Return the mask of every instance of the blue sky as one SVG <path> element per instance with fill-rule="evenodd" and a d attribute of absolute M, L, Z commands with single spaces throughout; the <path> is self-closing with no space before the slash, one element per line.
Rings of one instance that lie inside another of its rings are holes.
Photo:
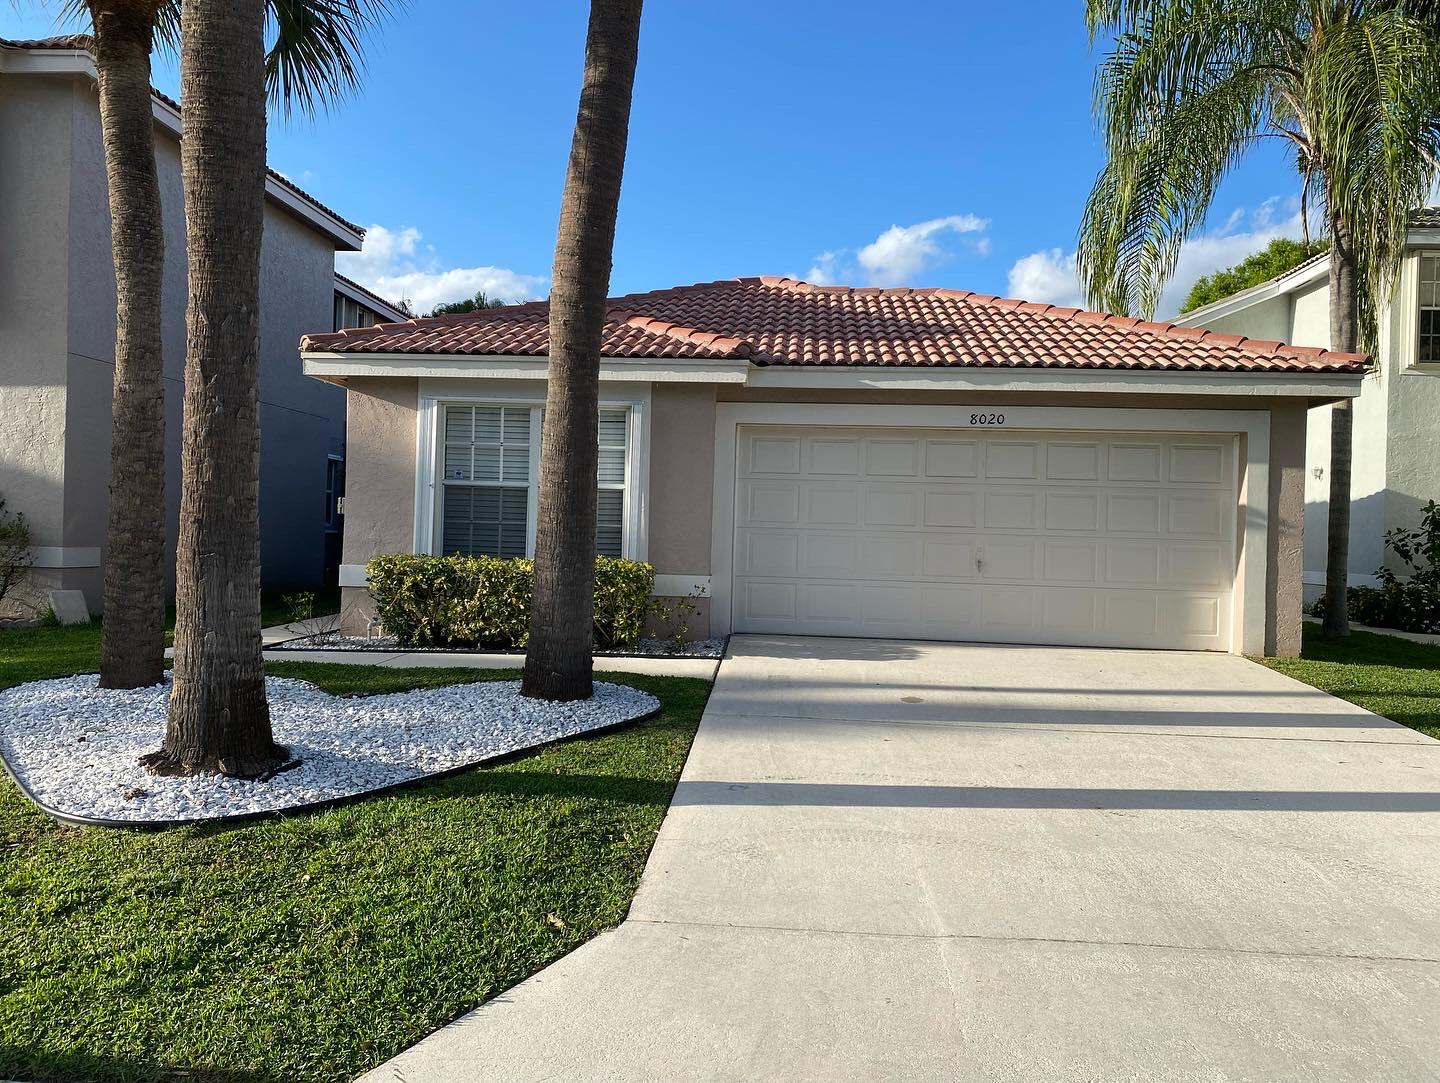
<path fill-rule="evenodd" d="M 1079 301 L 1069 267 L 1079 214 L 1101 157 L 1089 108 L 1093 54 L 1077 2 L 1010 0 L 1002 4 L 813 2 L 703 3 L 698 0 L 651 0 L 646 8 L 612 283 L 614 294 L 747 274 L 784 274 L 856 285 L 941 285 L 1064 303 Z M 365 254 L 341 259 L 340 268 L 389 296 L 406 295 L 419 309 L 481 289 L 509 298 L 544 295 L 581 71 L 586 5 L 577 0 L 471 4 L 452 0 L 415 0 L 371 44 L 364 91 L 314 121 L 271 119 L 270 163 L 340 212 L 372 229 Z M 1224 186 L 1204 234 L 1187 245 L 1164 314 L 1195 275 L 1235 262 L 1279 232 L 1295 233 L 1295 175 L 1282 157 L 1267 149 L 1252 157 Z M 55 11 L 23 3 L 0 6 L 0 37 L 40 35 L 56 31 Z M 155 82 L 169 93 L 179 91 L 174 62 L 160 60 Z"/>

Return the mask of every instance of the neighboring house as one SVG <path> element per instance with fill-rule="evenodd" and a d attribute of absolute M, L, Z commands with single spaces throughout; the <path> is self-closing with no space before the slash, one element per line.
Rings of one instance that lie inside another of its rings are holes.
<path fill-rule="evenodd" d="M 1299 645 L 1306 412 L 1358 392 L 1365 359 L 951 290 L 822 288 L 783 278 L 746 278 L 621 297 L 609 302 L 602 347 L 598 551 L 651 561 L 661 597 L 700 595 L 711 633 L 747 632 L 1202 649 L 1293 655 Z M 362 631 L 371 612 L 363 566 L 375 554 L 399 552 L 525 555 L 533 550 L 540 423 L 547 367 L 548 311 L 541 302 L 307 337 L 300 343 L 306 373 L 348 389 L 349 496 L 342 581 L 345 627 Z"/>
<path fill-rule="evenodd" d="M 1416 212 L 1393 298 L 1379 312 L 1378 350 L 1354 408 L 1351 531 L 1348 575 L 1351 585 L 1374 585 L 1374 572 L 1388 561 L 1383 538 L 1389 528 L 1417 526 L 1425 502 L 1440 498 L 1440 206 Z M 1323 254 L 1269 281 L 1185 314 L 1177 319 L 1183 325 L 1248 336 L 1280 339 L 1299 345 L 1325 347 L 1329 342 L 1328 254 Z M 1306 456 L 1304 583 L 1307 602 L 1323 594 L 1327 562 L 1330 453 L 1330 408 L 1321 406 L 1310 414 Z"/>
<path fill-rule="evenodd" d="M 109 475 L 109 428 L 114 367 L 115 297 L 107 190 L 93 60 L 75 38 L 0 43 L 0 373 L 0 495 L 28 518 L 33 534 L 34 588 L 80 588 L 92 610 L 100 608 Z M 303 376 L 294 354 L 294 341 L 304 332 L 332 326 L 340 298 L 363 305 L 353 323 L 404 317 L 400 311 L 334 275 L 334 252 L 359 250 L 364 233 L 273 171 L 267 178 L 261 282 L 261 514 L 263 577 L 269 585 L 316 584 L 323 579 L 327 548 L 339 552 L 335 500 L 343 477 L 345 395 Z M 173 555 L 180 486 L 179 456 L 186 303 L 184 219 L 179 156 L 180 113 L 174 102 L 158 94 L 153 97 L 158 167 L 167 243 L 163 305 L 168 463 L 166 485 Z"/>

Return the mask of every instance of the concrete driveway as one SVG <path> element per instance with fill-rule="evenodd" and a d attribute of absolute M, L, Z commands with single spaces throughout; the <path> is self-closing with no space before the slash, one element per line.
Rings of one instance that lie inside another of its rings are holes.
<path fill-rule="evenodd" d="M 1219 655 L 744 636 L 734 639 L 628 921 L 378 1070 L 372 1080 L 579 1079 L 1437 1079 L 1440 1071 L 1440 744 L 1242 659 Z"/>

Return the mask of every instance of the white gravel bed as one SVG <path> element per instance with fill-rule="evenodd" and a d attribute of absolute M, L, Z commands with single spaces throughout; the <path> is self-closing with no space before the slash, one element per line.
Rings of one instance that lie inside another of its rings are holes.
<path fill-rule="evenodd" d="M 432 651 L 455 651 L 443 648 L 402 648 L 396 636 L 387 635 L 368 638 L 361 636 L 348 636 L 335 633 L 325 633 L 273 643 L 266 649 L 291 650 L 403 650 L 421 653 Z M 642 639 L 633 649 L 626 651 L 596 651 L 595 657 L 634 655 L 665 657 L 687 657 L 720 658 L 724 656 L 726 640 L 722 637 L 688 642 L 679 650 L 671 639 Z"/>
<path fill-rule="evenodd" d="M 157 777 L 140 766 L 137 758 L 160 747 L 165 725 L 169 684 L 127 691 L 100 690 L 94 674 L 25 684 L 0 692 L 0 751 L 9 767 L 41 803 L 65 814 L 134 822 L 222 818 L 289 808 L 366 792 L 644 716 L 660 706 L 655 696 L 626 686 L 597 682 L 592 700 L 559 704 L 523 698 L 516 681 L 463 684 L 364 697 L 335 697 L 302 680 L 267 677 L 274 736 L 301 765 L 261 783 L 215 776 Z"/>

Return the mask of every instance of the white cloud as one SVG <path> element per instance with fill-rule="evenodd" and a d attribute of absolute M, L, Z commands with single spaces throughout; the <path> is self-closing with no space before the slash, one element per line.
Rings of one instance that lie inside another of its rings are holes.
<path fill-rule="evenodd" d="M 848 279 L 858 279 L 871 286 L 897 286 L 911 283 L 920 275 L 943 263 L 954 254 L 941 243 L 945 236 L 983 234 L 989 221 L 971 214 L 957 214 L 934 219 L 907 226 L 892 225 L 873 241 L 855 250 L 828 250 L 818 255 L 806 276 L 807 280 L 816 284 L 831 284 Z M 989 238 L 978 235 L 969 242 L 972 250 L 981 255 L 989 253 Z"/>
<path fill-rule="evenodd" d="M 1236 209 L 1218 230 L 1193 237 L 1183 243 L 1175 270 L 1162 294 L 1156 310 L 1157 318 L 1173 318 L 1196 279 L 1237 263 L 1282 236 L 1299 238 L 1302 232 L 1298 206 L 1286 205 L 1287 216 L 1277 217 L 1282 201 L 1272 197 L 1253 209 Z M 1029 254 L 1016 261 L 1009 271 L 1008 291 L 1016 298 L 1065 306 L 1085 305 L 1084 293 L 1075 275 L 1075 253 L 1054 248 Z"/>
<path fill-rule="evenodd" d="M 337 271 L 394 301 L 406 300 L 417 313 L 426 314 L 437 304 L 464 299 L 481 291 L 509 302 L 534 299 L 544 296 L 547 278 L 493 266 L 446 268 L 442 266 L 432 246 L 422 244 L 423 234 L 415 227 L 389 228 L 379 224 L 368 227 L 362 251 L 358 253 L 336 253 Z"/>
<path fill-rule="evenodd" d="M 1083 303 L 1083 292 L 1080 288 L 1076 274 L 1074 251 L 1067 255 L 1059 247 L 1036 252 L 1021 258 L 1011 268 L 1008 275 L 1008 293 L 1012 297 L 1064 307 L 1080 307 Z"/>

